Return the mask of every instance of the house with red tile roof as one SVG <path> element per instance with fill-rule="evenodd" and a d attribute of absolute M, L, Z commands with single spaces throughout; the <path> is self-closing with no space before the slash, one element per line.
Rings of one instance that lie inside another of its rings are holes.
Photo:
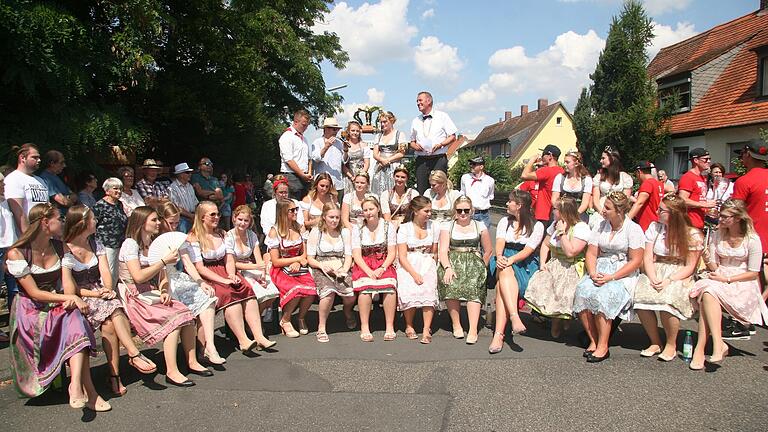
<path fill-rule="evenodd" d="M 573 127 L 573 120 L 571 115 L 560 101 L 549 104 L 547 99 L 538 99 L 537 111 L 529 111 L 527 105 L 522 105 L 520 115 L 513 117 L 510 111 L 505 112 L 504 119 L 496 123 L 485 126 L 475 139 L 465 147 L 492 157 L 502 156 L 508 158 L 515 166 L 540 153 L 539 149 L 544 147 L 548 144 L 556 144 L 564 155 L 568 150 L 576 148 L 576 136 Z"/>
<path fill-rule="evenodd" d="M 768 128 L 768 0 L 761 0 L 759 9 L 754 12 L 720 25 L 688 39 L 662 49 L 648 65 L 648 74 L 656 82 L 660 104 L 671 103 L 677 98 L 678 108 L 669 121 L 671 136 L 666 159 L 657 161 L 658 166 L 667 170 L 669 177 L 676 179 L 689 168 L 688 153 L 693 148 L 702 147 L 710 152 L 713 162 L 723 163 L 728 171 L 733 171 L 734 150 L 741 148 L 747 141 L 758 137 L 760 128 Z"/>

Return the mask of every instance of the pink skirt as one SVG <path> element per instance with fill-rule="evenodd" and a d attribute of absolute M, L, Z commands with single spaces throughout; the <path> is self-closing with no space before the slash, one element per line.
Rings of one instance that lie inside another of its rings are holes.
<path fill-rule="evenodd" d="M 125 286 L 126 297 L 125 302 L 125 311 L 134 329 L 145 345 L 153 345 L 162 340 L 177 328 L 194 323 L 194 317 L 189 309 L 179 301 L 173 300 L 167 305 L 159 303 L 151 305 L 145 303 L 136 298 L 137 293 L 149 291 L 155 288 L 149 284 L 120 284 Z"/>
<path fill-rule="evenodd" d="M 279 305 L 282 307 L 295 298 L 312 297 L 317 296 L 317 291 L 315 282 L 312 276 L 309 272 L 301 275 L 292 276 L 285 273 L 282 268 L 275 267 L 273 266 L 270 273 L 271 280 L 278 289 L 280 293 L 280 300 Z"/>
<path fill-rule="evenodd" d="M 743 323 L 750 323 L 758 325 L 768 322 L 768 308 L 762 298 L 758 280 L 728 283 L 715 281 L 710 279 L 701 279 L 695 282 L 691 296 L 701 298 L 702 293 L 708 293 L 718 299 L 723 308 L 736 319 Z M 739 268 L 720 266 L 718 273 L 727 276 L 734 276 L 745 272 L 744 268 Z"/>

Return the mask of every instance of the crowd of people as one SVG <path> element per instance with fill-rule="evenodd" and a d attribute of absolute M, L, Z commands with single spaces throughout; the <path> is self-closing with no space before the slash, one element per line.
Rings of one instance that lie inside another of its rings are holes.
<path fill-rule="evenodd" d="M 11 352 L 15 387 L 25 396 L 34 397 L 45 391 L 67 361 L 71 367 L 70 406 L 103 412 L 112 407 L 95 392 L 88 360 L 96 348 L 94 332 L 99 329 L 108 362 L 110 391 L 119 396 L 127 392 L 120 379 L 119 346 L 126 348 L 131 366 L 143 374 L 153 374 L 158 366 L 134 344 L 133 333 L 147 346 L 162 342 L 167 384 L 184 387 L 195 385 L 188 375 L 213 376 L 203 364 L 224 365 L 214 340 L 214 315 L 220 311 L 240 351 L 267 350 L 278 342 L 265 336 L 261 323 L 276 302 L 280 310 L 279 327 L 286 338 L 297 338 L 313 330 L 317 343 L 329 343 L 328 318 L 338 297 L 347 329 L 359 329 L 362 343 L 376 341 L 371 315 L 373 302 L 380 302 L 385 315 L 382 341 L 396 340 L 395 316 L 402 311 L 405 338 L 431 344 L 434 314 L 444 306 L 451 320 L 453 337 L 471 345 L 478 343 L 480 316 L 488 288 L 495 288 L 494 330 L 487 350 L 492 354 L 502 351 L 508 324 L 514 336 L 528 331 L 519 311 L 527 303 L 538 320 L 551 320 L 551 336 L 558 341 L 572 321 L 579 321 L 587 334 L 584 358 L 591 364 L 609 359 L 609 336 L 620 321 L 639 317 L 650 343 L 639 355 L 672 362 L 677 356 L 679 324 L 699 313 L 698 338 L 689 367 L 697 371 L 728 356 L 728 345 L 722 342 L 768 320 L 761 282 L 768 239 L 766 145 L 754 140 L 738 152 L 748 172 L 732 185 L 703 148 L 690 152 L 691 169 L 682 176 L 676 189 L 649 161 L 638 163 L 633 173 L 641 183 L 635 194 L 632 176 L 623 170 L 619 153 L 609 146 L 603 150 L 600 170 L 592 177 L 578 151 L 567 151 L 560 166 L 561 149 L 552 143 L 527 162 L 521 177 L 524 183 L 508 195 L 505 213 L 492 236 L 489 212 L 496 187 L 482 156 L 473 158 L 456 191 L 448 178 L 445 152 L 457 130 L 446 113 L 433 109 L 431 94 L 424 92 L 416 97 L 419 112 L 408 135 L 395 130 L 395 115 L 386 112 L 372 151 L 361 140 L 362 125 L 350 121 L 341 140 L 336 119 L 324 119 L 322 136 L 310 146 L 303 135 L 311 119 L 301 110 L 280 138 L 281 172 L 268 179 L 273 198 L 256 209 L 249 201 L 254 189 L 247 182 L 214 177 L 212 160 L 202 157 L 195 172 L 184 161 L 174 166 L 172 184 L 158 179 L 161 163 L 149 158 L 141 164 L 141 180 L 129 166 L 102 182 L 103 197 L 96 201 L 97 178 L 85 175 L 76 194 L 58 177 L 66 161 L 60 152 L 45 153 L 42 176 L 35 175 L 42 157 L 34 144 L 20 146 L 16 168 L 4 178 L 5 200 L 0 205 L 0 251 L 5 259 L 11 309 Z M 185 233 L 182 245 L 156 257 L 149 249 L 161 233 Z M 416 189 L 408 188 L 409 171 L 400 162 L 408 147 L 416 153 Z M 318 303 L 318 327 L 310 330 L 306 316 L 314 302 Z M 469 327 L 462 328 L 461 303 L 465 303 Z M 179 341 L 186 367 L 176 364 Z M 723 310 L 734 320 L 723 331 Z M 704 356 L 709 337 L 712 341 L 711 356 Z M 665 333 L 659 333 L 657 313 Z"/>

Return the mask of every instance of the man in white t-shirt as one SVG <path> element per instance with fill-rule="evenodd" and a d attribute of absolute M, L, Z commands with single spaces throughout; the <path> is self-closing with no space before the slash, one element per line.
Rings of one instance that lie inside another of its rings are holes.
<path fill-rule="evenodd" d="M 440 170 L 447 173 L 448 169 L 447 152 L 448 146 L 456 140 L 457 128 L 447 113 L 433 109 L 433 98 L 429 92 L 420 92 L 417 97 L 417 107 L 421 114 L 414 118 L 411 125 L 411 138 L 410 147 L 415 151 L 416 159 L 415 164 L 416 188 L 421 196 L 429 187 L 429 176 L 432 170 Z"/>
<path fill-rule="evenodd" d="M 484 168 L 485 162 L 483 156 L 478 156 L 469 161 L 471 173 L 463 174 L 460 181 L 461 193 L 471 199 L 474 210 L 473 220 L 482 221 L 487 227 L 491 226 L 489 211 L 491 206 L 491 202 L 494 198 L 495 188 L 495 180 L 489 175 L 484 172 Z"/>
<path fill-rule="evenodd" d="M 5 195 L 10 209 L 13 214 L 18 233 L 22 233 L 28 228 L 28 214 L 31 208 L 38 204 L 49 202 L 49 193 L 45 183 L 41 178 L 33 174 L 40 165 L 41 157 L 38 148 L 33 144 L 28 143 L 22 145 L 17 152 L 17 169 L 8 175 L 5 179 Z"/>
<path fill-rule="evenodd" d="M 342 167 L 346 158 L 343 142 L 336 135 L 341 128 L 335 118 L 329 117 L 324 120 L 323 125 L 323 136 L 316 139 L 313 143 L 311 157 L 314 165 L 313 176 L 323 172 L 329 174 L 332 180 L 334 189 L 337 189 L 339 201 L 343 198 L 344 188 L 344 182 L 342 172 Z"/>

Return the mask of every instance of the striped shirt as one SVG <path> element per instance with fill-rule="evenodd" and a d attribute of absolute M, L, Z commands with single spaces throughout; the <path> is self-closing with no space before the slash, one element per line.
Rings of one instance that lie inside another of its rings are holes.
<path fill-rule="evenodd" d="M 190 183 L 182 184 L 176 178 L 169 187 L 169 195 L 172 202 L 181 208 L 191 213 L 195 213 L 195 209 L 199 202 L 197 198 L 193 187 Z"/>

